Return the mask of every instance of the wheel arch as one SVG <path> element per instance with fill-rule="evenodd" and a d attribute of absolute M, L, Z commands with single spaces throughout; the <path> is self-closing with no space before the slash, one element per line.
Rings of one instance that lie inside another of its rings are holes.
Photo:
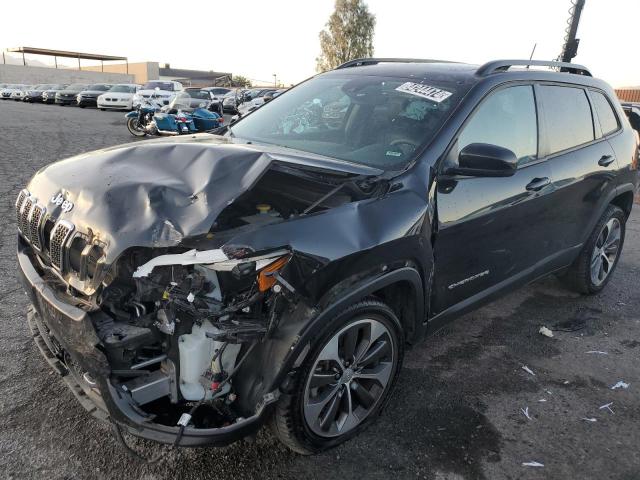
<path fill-rule="evenodd" d="M 243 366 L 237 377 L 239 380 L 236 385 L 246 407 L 253 405 L 266 394 L 287 387 L 287 379 L 304 361 L 310 351 L 314 340 L 328 320 L 346 309 L 351 305 L 372 296 L 388 304 L 399 319 L 407 340 L 412 343 L 424 335 L 425 303 L 425 291 L 422 277 L 414 266 L 406 266 L 363 278 L 354 283 L 336 285 L 335 289 L 327 293 L 323 298 L 332 300 L 314 306 L 301 302 L 284 314 L 278 325 L 278 334 L 261 344 Z"/>
<path fill-rule="evenodd" d="M 610 203 L 617 206 L 622 209 L 628 219 L 631 212 L 632 207 L 634 199 L 634 194 L 632 188 L 628 188 L 621 191 L 619 189 L 616 193 L 616 196 L 612 199 Z"/>

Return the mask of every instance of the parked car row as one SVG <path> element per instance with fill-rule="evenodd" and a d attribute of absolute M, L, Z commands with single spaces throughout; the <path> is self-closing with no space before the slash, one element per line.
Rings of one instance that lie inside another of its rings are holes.
<path fill-rule="evenodd" d="M 185 88 L 180 82 L 155 80 L 142 85 L 134 84 L 86 84 L 82 83 L 66 84 L 43 84 L 37 85 L 15 84 L 0 84 L 0 99 L 40 103 L 77 106 L 81 108 L 90 107 L 96 107 L 102 110 L 132 110 L 141 104 L 144 99 L 152 98 L 167 106 L 179 92 L 186 90 L 199 93 L 190 96 L 208 104 L 210 110 L 223 114 L 223 100 L 226 94 L 235 92 L 227 88 L 218 87 L 198 88 Z"/>

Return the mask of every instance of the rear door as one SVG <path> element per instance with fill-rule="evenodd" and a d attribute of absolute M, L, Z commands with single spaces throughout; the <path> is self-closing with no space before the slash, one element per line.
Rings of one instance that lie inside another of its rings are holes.
<path fill-rule="evenodd" d="M 599 213 L 599 207 L 614 186 L 613 182 L 617 168 L 617 163 L 614 152 L 606 138 L 620 130 L 620 122 L 605 96 L 599 91 L 589 91 L 577 86 L 543 84 L 535 86 L 543 119 L 541 151 L 551 168 L 554 189 L 553 196 L 556 207 L 551 218 L 553 224 L 549 234 L 552 249 L 560 256 L 559 261 L 570 262 L 588 236 Z M 599 109 L 603 117 L 604 133 L 596 114 Z"/>
<path fill-rule="evenodd" d="M 470 143 L 488 143 L 511 149 L 519 160 L 518 168 L 514 176 L 503 178 L 469 177 L 461 176 L 439 177 L 437 187 L 438 231 L 435 243 L 435 265 L 433 313 L 437 313 L 462 302 L 474 302 L 474 296 L 482 296 L 498 290 L 520 277 L 525 277 L 531 274 L 535 266 L 551 253 L 548 231 L 549 221 L 555 207 L 550 198 L 551 171 L 549 165 L 538 155 L 538 118 L 533 85 L 523 84 L 501 88 L 489 94 L 480 104 L 462 127 L 447 158 L 448 162 L 455 162 L 460 150 Z"/>

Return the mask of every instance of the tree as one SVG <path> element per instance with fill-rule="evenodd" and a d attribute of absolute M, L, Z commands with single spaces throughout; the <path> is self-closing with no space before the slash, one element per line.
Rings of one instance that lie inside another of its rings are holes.
<path fill-rule="evenodd" d="M 245 77 L 240 75 L 235 75 L 232 77 L 232 81 L 233 85 L 238 87 L 245 88 L 251 87 L 251 81 Z"/>
<path fill-rule="evenodd" d="M 357 58 L 373 56 L 373 40 L 375 25 L 375 15 L 370 12 L 368 7 L 363 0 L 336 0 L 335 9 L 325 27 L 319 34 L 321 54 L 316 60 L 317 64 L 317 71 L 322 72 L 332 69 L 347 61 Z"/>

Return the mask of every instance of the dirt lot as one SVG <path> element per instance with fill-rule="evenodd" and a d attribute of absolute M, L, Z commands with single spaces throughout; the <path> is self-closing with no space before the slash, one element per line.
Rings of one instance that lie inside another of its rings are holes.
<path fill-rule="evenodd" d="M 0 102 L 0 296 L 2 303 L 0 323 L 0 478 L 92 479 L 319 478 L 535 479 L 640 479 L 640 292 L 640 210 L 637 206 L 628 226 L 626 243 L 619 268 L 605 292 L 597 297 L 583 298 L 564 290 L 554 278 L 539 282 L 454 322 L 449 328 L 408 352 L 398 386 L 386 412 L 369 431 L 338 449 L 313 457 L 300 457 L 289 452 L 264 430 L 255 441 L 239 443 L 224 449 L 200 449 L 169 451 L 157 464 L 147 465 L 130 460 L 116 442 L 107 427 L 86 414 L 57 376 L 53 374 L 31 341 L 25 321 L 26 299 L 16 281 L 14 199 L 35 171 L 53 160 L 131 140 L 121 113 L 5 102 Z M 165 448 L 132 439 L 143 454 L 150 456 Z M 557 329 L 553 338 L 545 338 L 537 332 L 541 325 Z M 630 384 L 628 389 L 611 389 L 620 379 Z M 522 462 L 541 462 L 545 467 L 524 467 Z M 610 410 L 598 408 L 611 403 Z M 526 365 L 535 375 L 525 372 Z"/>

